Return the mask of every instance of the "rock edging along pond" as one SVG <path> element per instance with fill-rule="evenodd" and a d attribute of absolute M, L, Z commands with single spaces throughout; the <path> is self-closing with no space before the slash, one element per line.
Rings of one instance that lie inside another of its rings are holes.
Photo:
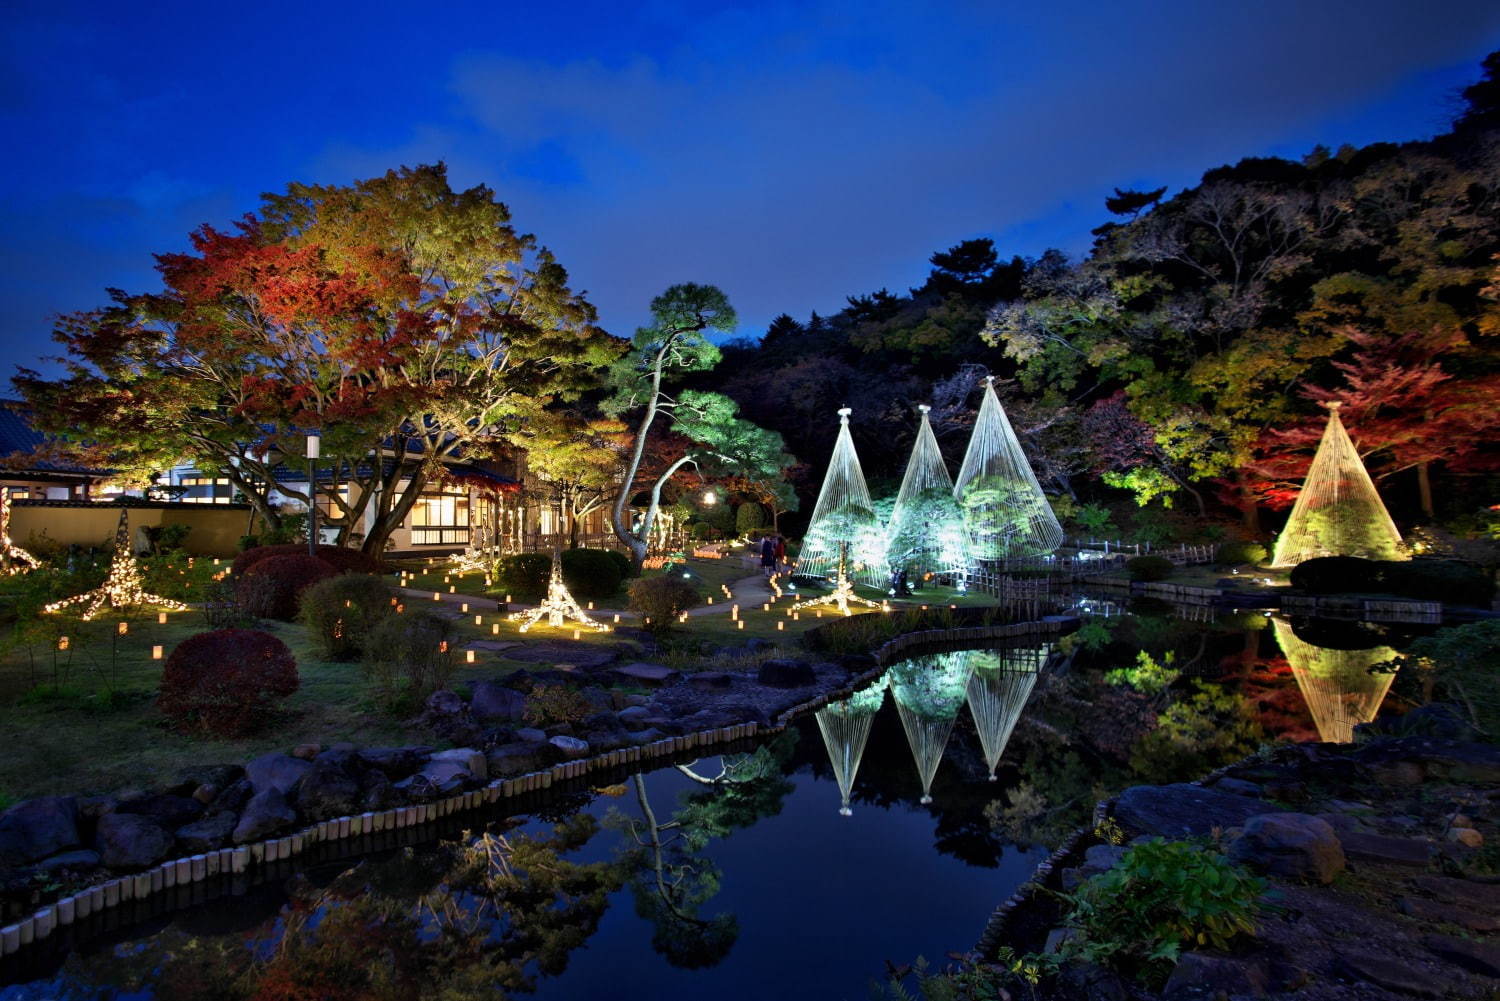
<path fill-rule="evenodd" d="M 123 872 L 46 904 L 0 929 L 0 957 L 45 939 L 58 929 L 110 909 L 223 876 L 241 876 L 295 858 L 316 847 L 341 840 L 401 831 L 608 772 L 623 777 L 646 763 L 669 764 L 673 756 L 730 750 L 732 744 L 786 729 L 789 723 L 874 681 L 888 664 L 914 648 L 1060 633 L 1074 627 L 1076 619 L 1053 616 L 1037 622 L 953 627 L 900 634 L 861 658 L 863 668 L 834 685 L 811 673 L 812 697 L 793 702 L 766 724 L 757 719 L 719 725 L 589 755 L 586 742 L 557 736 L 549 743 L 571 759 L 508 777 L 489 779 L 486 754 L 470 747 L 437 752 L 424 748 L 364 749 L 307 745 L 294 749 L 302 756 L 271 754 L 253 760 L 246 769 L 223 765 L 226 788 L 237 788 L 244 798 L 229 814 L 234 829 L 216 832 L 219 844 L 237 834 L 238 843 L 157 862 L 177 839 L 151 815 L 196 802 L 195 817 L 202 814 L 203 799 L 215 800 L 214 783 L 205 781 L 187 797 L 167 792 L 128 801 L 149 804 L 142 812 L 109 812 L 94 847 L 108 850 Z M 417 789 L 433 796 L 429 801 L 314 820 L 299 817 L 285 796 L 310 774 L 330 773 L 319 780 L 335 787 L 354 766 L 408 773 L 401 783 L 423 775 Z M 71 797 L 46 797 L 18 803 L 0 816 L 0 851 L 27 837 L 55 842 L 60 867 L 68 864 L 67 855 L 90 856 L 76 861 L 95 868 L 105 853 L 77 848 L 78 801 Z M 266 836 L 254 828 L 258 817 L 267 821 Z M 168 839 L 164 846 L 151 843 L 162 835 Z M 793 670 L 791 680 L 809 680 Z M 698 686 L 697 697 L 713 693 Z"/>

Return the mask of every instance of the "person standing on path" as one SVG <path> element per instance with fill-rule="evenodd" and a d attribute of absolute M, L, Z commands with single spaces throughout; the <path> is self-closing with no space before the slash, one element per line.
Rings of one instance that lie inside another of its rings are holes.
<path fill-rule="evenodd" d="M 761 567 L 764 575 L 768 578 L 774 574 L 776 566 L 776 548 L 772 537 L 767 536 L 762 539 L 761 548 Z"/>
<path fill-rule="evenodd" d="M 786 546 L 785 539 L 779 534 L 775 536 L 774 547 L 774 567 L 779 573 L 786 564 Z"/>

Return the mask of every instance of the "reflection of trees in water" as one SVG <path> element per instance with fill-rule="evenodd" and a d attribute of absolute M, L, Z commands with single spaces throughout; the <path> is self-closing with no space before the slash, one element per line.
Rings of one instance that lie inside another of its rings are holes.
<path fill-rule="evenodd" d="M 1276 638 L 1283 651 L 1321 740 L 1347 744 L 1354 739 L 1354 726 L 1374 719 L 1396 676 L 1391 672 L 1372 673 L 1370 667 L 1388 662 L 1396 657 L 1396 650 L 1384 645 L 1361 649 L 1332 649 L 1315 646 L 1297 636 L 1290 623 L 1278 618 L 1273 621 Z"/>
<path fill-rule="evenodd" d="M 788 731 L 749 755 L 723 755 L 719 772 L 709 777 L 687 765 L 677 769 L 702 787 L 681 797 L 678 809 L 663 821 L 649 799 L 647 777 L 639 773 L 631 778 L 640 818 L 612 810 L 610 824 L 623 830 L 633 842 L 622 850 L 619 865 L 627 872 L 638 914 L 653 925 L 652 947 L 673 966 L 690 969 L 710 967 L 725 959 L 739 935 L 737 919 L 731 912 L 705 917 L 701 911 L 721 889 L 722 871 L 704 852 L 710 842 L 780 812 L 784 799 L 794 786 L 782 775 L 797 739 L 796 731 Z"/>

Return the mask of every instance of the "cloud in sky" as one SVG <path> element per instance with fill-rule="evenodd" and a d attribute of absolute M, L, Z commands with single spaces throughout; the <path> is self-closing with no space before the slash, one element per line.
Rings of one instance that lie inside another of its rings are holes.
<path fill-rule="evenodd" d="M 835 311 L 849 294 L 921 282 L 928 253 L 974 235 L 994 235 L 1005 253 L 1036 254 L 1050 245 L 1082 249 L 1113 185 L 1189 185 L 1206 169 L 1247 155 L 1300 154 L 1315 144 L 1417 138 L 1446 127 L 1445 94 L 1475 75 L 1479 57 L 1500 45 L 1500 9 L 1490 2 L 1158 4 L 772 4 L 745 6 L 664 3 L 524 17 L 480 7 L 448 14 L 460 26 L 438 40 L 403 8 L 377 6 L 371 24 L 284 43 L 271 67 L 213 68 L 201 91 L 171 86 L 167 76 L 192 38 L 180 38 L 158 74 L 118 62 L 99 40 L 69 42 L 97 56 L 80 76 L 75 104 L 59 106 L 70 85 L 48 70 L 42 95 L 23 57 L 0 96 L 0 121 L 47 136 L 12 169 L 12 191 L 33 180 L 47 197 L 10 204 L 0 217 L 7 239 L 3 329 L 16 361 L 37 353 L 47 313 L 93 305 L 103 285 L 148 283 L 150 252 L 179 247 L 186 229 L 254 209 L 255 194 L 295 179 L 346 181 L 400 164 L 446 159 L 456 184 L 489 183 L 590 292 L 608 328 L 628 333 L 659 289 L 685 279 L 722 285 L 752 336 L 777 312 Z M 39 14 L 33 36 L 61 45 Z"/>

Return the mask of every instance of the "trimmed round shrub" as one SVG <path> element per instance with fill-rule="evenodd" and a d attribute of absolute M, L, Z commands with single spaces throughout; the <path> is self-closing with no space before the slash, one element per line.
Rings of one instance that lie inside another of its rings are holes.
<path fill-rule="evenodd" d="M 711 540 L 719 537 L 720 532 L 713 526 L 703 522 L 697 522 L 691 526 L 691 535 L 693 539 L 703 541 Z"/>
<path fill-rule="evenodd" d="M 328 578 L 308 586 L 300 596 L 298 618 L 307 628 L 322 657 L 331 660 L 350 660 L 360 655 L 369 641 L 374 625 L 395 611 L 390 601 L 394 593 L 383 578 L 371 575 L 347 573 Z"/>
<path fill-rule="evenodd" d="M 1131 581 L 1152 582 L 1165 580 L 1173 571 L 1174 565 L 1169 559 L 1159 556 L 1143 555 L 1130 558 L 1124 566 Z"/>
<path fill-rule="evenodd" d="M 236 597 L 246 612 L 255 617 L 291 621 L 297 614 L 301 594 L 309 587 L 338 573 L 333 567 L 321 559 L 301 553 L 296 555 L 274 555 L 253 564 L 236 583 Z"/>
<path fill-rule="evenodd" d="M 1383 590 L 1379 562 L 1356 557 L 1332 556 L 1311 559 L 1296 565 L 1290 572 L 1289 579 L 1292 586 L 1312 594 L 1330 594 L 1350 592 L 1366 592 Z"/>
<path fill-rule="evenodd" d="M 173 725 L 180 730 L 197 731 L 220 737 L 239 737 L 256 731 L 268 720 L 276 701 L 295 692 L 299 685 L 296 661 L 284 642 L 263 631 L 246 629 L 222 629 L 193 635 L 178 645 L 164 663 L 157 705 Z"/>
<path fill-rule="evenodd" d="M 320 544 L 317 548 L 317 557 L 323 560 L 339 572 L 370 574 L 381 574 L 390 570 L 383 562 L 358 550 L 334 545 Z M 232 574 L 237 577 L 242 575 L 258 562 L 274 556 L 291 555 L 307 555 L 307 547 L 304 542 L 261 546 L 247 549 L 234 559 Z"/>
<path fill-rule="evenodd" d="M 699 604 L 702 599 L 694 586 L 679 577 L 671 575 L 661 575 L 636 580 L 631 583 L 629 590 L 629 608 L 642 617 L 645 627 L 654 632 L 666 632 L 670 629 L 678 614 Z"/>
<path fill-rule="evenodd" d="M 1234 566 L 1243 564 L 1262 565 L 1269 555 L 1264 546 L 1255 542 L 1236 540 L 1223 543 L 1217 549 L 1215 559 L 1217 564 L 1223 566 Z"/>
<path fill-rule="evenodd" d="M 415 610 L 385 616 L 372 627 L 365 645 L 363 661 L 366 676 L 382 700 L 392 708 L 408 711 L 416 708 L 433 692 L 446 687 L 455 670 L 454 626 L 451 621 L 424 610 Z"/>
<path fill-rule="evenodd" d="M 612 597 L 618 590 L 623 578 L 615 561 L 607 551 L 592 549 L 574 549 L 561 552 L 561 560 L 564 582 L 575 598 L 586 600 L 606 599 Z"/>
<path fill-rule="evenodd" d="M 537 596 L 545 593 L 550 574 L 551 556 L 539 553 L 525 553 L 505 556 L 499 562 L 495 579 L 497 588 L 505 593 Z"/>
<path fill-rule="evenodd" d="M 620 573 L 621 581 L 627 580 L 637 575 L 636 569 L 629 556 L 617 550 L 609 549 L 603 551 L 614 561 Z"/>

